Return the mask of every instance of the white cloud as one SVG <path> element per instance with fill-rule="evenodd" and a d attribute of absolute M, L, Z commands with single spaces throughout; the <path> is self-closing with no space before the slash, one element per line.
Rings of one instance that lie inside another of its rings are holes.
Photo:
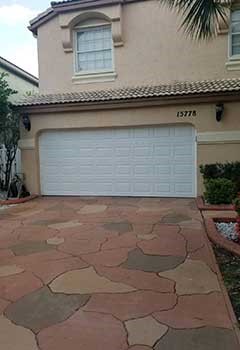
<path fill-rule="evenodd" d="M 27 43 L 19 45 L 15 45 L 7 50 L 4 55 L 4 58 L 15 64 L 21 68 L 32 74 L 36 76 L 38 76 L 38 65 L 37 48 L 37 44 L 34 38 L 32 43 Z"/>
<path fill-rule="evenodd" d="M 0 22 L 1 24 L 5 24 L 13 26 L 20 24 L 27 23 L 32 19 L 38 15 L 39 11 L 33 10 L 29 8 L 22 5 L 17 4 L 13 4 L 11 5 L 0 6 Z"/>

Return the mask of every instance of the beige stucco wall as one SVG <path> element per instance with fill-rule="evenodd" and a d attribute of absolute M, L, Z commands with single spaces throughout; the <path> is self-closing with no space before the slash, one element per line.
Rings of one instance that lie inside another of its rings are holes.
<path fill-rule="evenodd" d="M 45 130 L 77 129 L 107 127 L 155 125 L 160 125 L 184 123 L 191 123 L 196 129 L 196 133 L 199 138 L 197 148 L 197 160 L 198 166 L 203 163 L 209 163 L 219 161 L 230 161 L 239 160 L 240 148 L 240 132 L 235 133 L 240 127 L 240 118 L 238 117 L 240 108 L 240 103 L 225 103 L 225 113 L 222 122 L 218 123 L 215 118 L 215 103 L 203 104 L 175 106 L 155 107 L 146 107 L 126 109 L 118 109 L 56 113 L 35 114 L 31 116 L 32 130 L 28 132 L 22 129 L 22 134 L 20 143 L 22 150 L 22 162 L 23 172 L 25 173 L 26 183 L 30 191 L 40 193 L 38 136 Z M 183 118 L 179 119 L 176 115 L 179 110 L 197 110 L 197 117 Z M 198 172 L 198 193 L 202 193 L 202 187 L 201 178 Z M 202 141 L 200 137 L 207 135 L 207 141 Z M 212 139 L 217 135 L 219 140 L 215 141 Z"/>
<path fill-rule="evenodd" d="M 74 74 L 74 56 L 72 52 L 64 52 L 63 45 L 63 31 L 60 27 L 60 20 L 67 23 L 67 19 L 55 17 L 43 25 L 38 30 L 38 40 L 40 75 L 40 88 L 42 92 L 75 91 L 90 89 L 97 89 L 144 84 L 151 84 L 190 80 L 190 81 L 219 78 L 228 78 L 240 76 L 240 71 L 228 71 L 225 66 L 228 59 L 228 34 L 221 34 L 214 40 L 207 42 L 195 42 L 186 37 L 185 33 L 179 27 L 181 17 L 162 6 L 158 0 L 150 0 L 123 5 L 121 18 L 123 46 L 114 48 L 114 58 L 117 77 L 114 82 L 103 82 L 84 84 L 75 84 L 71 81 Z M 65 15 L 68 19 L 76 17 L 80 12 L 69 13 Z M 97 10 L 109 14 L 113 9 L 105 7 Z"/>
<path fill-rule="evenodd" d="M 32 93 L 30 94 L 37 93 L 39 88 L 29 82 L 10 72 L 6 69 L 2 67 L 0 67 L 0 73 L 7 73 L 6 79 L 8 82 L 10 87 L 18 92 L 18 93 L 11 96 L 11 101 L 19 100 L 22 96 L 26 96 L 26 93 Z"/>

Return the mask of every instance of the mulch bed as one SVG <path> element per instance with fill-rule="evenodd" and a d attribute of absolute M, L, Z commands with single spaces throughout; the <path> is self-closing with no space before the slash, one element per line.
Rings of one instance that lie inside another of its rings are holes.
<path fill-rule="evenodd" d="M 226 287 L 236 315 L 238 321 L 240 324 L 240 257 L 233 254 L 218 246 L 219 245 L 214 245 L 214 250 L 217 261 L 223 277 L 224 281 Z"/>

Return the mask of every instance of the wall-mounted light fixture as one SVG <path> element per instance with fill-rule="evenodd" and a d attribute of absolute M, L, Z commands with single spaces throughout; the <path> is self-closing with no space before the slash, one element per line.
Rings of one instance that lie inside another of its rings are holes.
<path fill-rule="evenodd" d="M 217 104 L 216 105 L 216 118 L 217 122 L 220 122 L 222 120 L 224 112 L 224 105 L 223 103 L 219 103 Z"/>
<path fill-rule="evenodd" d="M 23 114 L 22 117 L 22 121 L 24 126 L 27 131 L 30 131 L 31 129 L 31 122 L 29 118 L 28 114 Z"/>

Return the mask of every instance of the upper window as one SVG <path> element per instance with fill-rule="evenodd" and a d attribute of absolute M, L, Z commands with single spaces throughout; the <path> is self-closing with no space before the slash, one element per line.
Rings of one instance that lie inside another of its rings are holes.
<path fill-rule="evenodd" d="M 76 73 L 88 74 L 113 71 L 113 51 L 112 34 L 111 25 L 108 24 L 104 25 L 80 27 L 76 32 Z"/>
<path fill-rule="evenodd" d="M 231 34 L 230 41 L 230 56 L 233 57 L 240 56 L 240 10 L 236 10 L 232 12 L 231 17 L 231 29 L 230 36 Z"/>

